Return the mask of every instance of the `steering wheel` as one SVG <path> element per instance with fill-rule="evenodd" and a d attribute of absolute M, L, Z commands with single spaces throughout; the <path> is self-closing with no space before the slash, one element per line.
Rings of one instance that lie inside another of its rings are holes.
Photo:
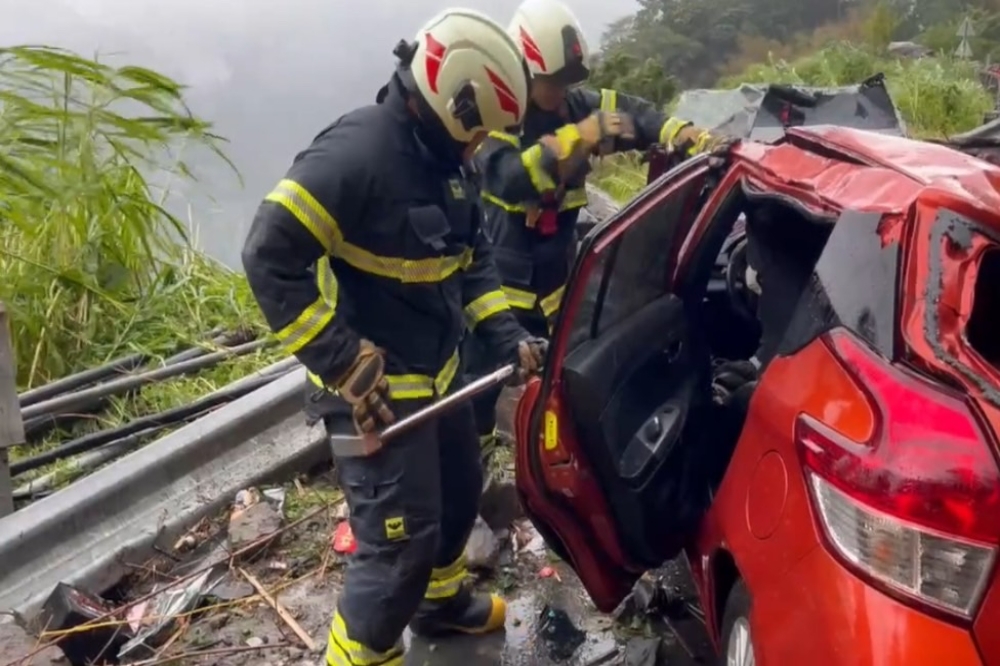
<path fill-rule="evenodd" d="M 726 291 L 732 308 L 740 317 L 750 321 L 756 321 L 757 297 L 751 290 L 746 282 L 746 275 L 748 266 L 747 251 L 747 239 L 745 238 L 737 243 L 730 252 L 725 272 Z"/>

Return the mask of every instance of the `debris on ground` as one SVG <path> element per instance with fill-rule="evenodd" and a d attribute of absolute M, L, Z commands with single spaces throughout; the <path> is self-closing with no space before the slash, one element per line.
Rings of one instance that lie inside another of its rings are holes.
<path fill-rule="evenodd" d="M 120 648 L 133 637 L 131 631 L 120 622 L 98 624 L 101 619 L 115 614 L 115 609 L 102 598 L 61 582 L 53 591 L 43 604 L 38 622 L 45 630 L 45 635 L 55 637 L 56 643 L 72 666 L 87 666 L 91 664 L 100 663 L 117 654 Z M 78 631 L 82 627 L 91 623 L 95 624 L 95 628 L 85 631 Z"/>
<path fill-rule="evenodd" d="M 152 653 L 168 639 L 178 620 L 197 608 L 205 597 L 222 581 L 228 572 L 229 552 L 219 543 L 206 542 L 203 556 L 195 557 L 173 572 L 175 576 L 184 578 L 188 581 L 183 585 L 163 584 L 155 586 L 151 598 L 135 604 L 128 612 L 131 629 L 135 632 L 135 636 L 121 647 L 117 654 L 121 658 Z"/>
<path fill-rule="evenodd" d="M 635 637 L 628 641 L 625 648 L 625 666 L 656 666 L 659 660 L 659 656 L 661 644 L 661 639 L 657 638 Z"/>
<path fill-rule="evenodd" d="M 584 642 L 587 634 L 577 628 L 564 610 L 546 605 L 541 611 L 539 625 L 539 634 L 545 644 L 549 658 L 555 661 L 567 661 Z"/>
<path fill-rule="evenodd" d="M 357 543 L 354 537 L 349 523 L 345 520 L 338 524 L 332 535 L 331 544 L 334 551 L 341 555 L 346 555 L 353 554 L 357 549 Z"/>
<path fill-rule="evenodd" d="M 234 549 L 241 549 L 247 544 L 259 541 L 263 535 L 272 534 L 278 535 L 284 520 L 283 512 L 285 497 L 284 490 L 261 493 L 256 489 L 252 488 L 238 492 L 229 521 L 228 536 L 230 546 Z M 260 544 L 262 548 L 275 546 L 271 541 Z"/>
<path fill-rule="evenodd" d="M 493 571 L 497 565 L 500 552 L 500 543 L 491 528 L 482 517 L 477 517 L 465 549 L 468 569 L 488 572 Z"/>
<path fill-rule="evenodd" d="M 31 635 L 21 626 L 13 615 L 7 614 L 0 614 L 0 664 L 14 664 L 36 649 L 39 640 Z M 59 664 L 64 666 L 67 661 L 62 650 L 57 647 L 53 646 L 41 650 L 34 655 L 30 666 L 55 666 Z"/>
<path fill-rule="evenodd" d="M 347 519 L 349 510 L 330 473 L 295 479 L 280 488 L 243 490 L 223 514 L 208 517 L 171 544 L 157 549 L 162 557 L 140 564 L 127 564 L 137 572 L 115 595 L 116 605 L 95 598 L 96 609 L 77 625 L 83 635 L 97 636 L 104 626 L 124 636 L 134 650 L 121 653 L 134 665 L 175 663 L 196 666 L 244 666 L 249 663 L 271 666 L 303 666 L 317 663 L 341 586 L 343 568 L 357 547 Z M 633 637 L 640 632 L 648 638 L 652 617 L 676 595 L 667 592 L 670 583 L 659 575 L 644 577 L 630 596 L 628 612 L 618 624 L 612 616 L 598 613 L 570 568 L 551 554 L 531 522 L 523 516 L 503 456 L 511 452 L 501 446 L 496 452 L 497 473 L 489 484 L 469 547 L 470 581 L 482 590 L 502 593 L 509 601 L 506 633 L 467 641 L 426 641 L 417 637 L 407 637 L 413 654 L 424 652 L 435 666 L 495 666 L 510 663 L 538 665 L 620 666 L 628 654 L 630 666 L 652 666 L 637 660 L 647 649 Z M 685 651 L 670 652 L 682 639 L 673 640 L 665 627 L 664 649 L 672 666 L 694 666 Z M 43 633 L 37 651 L 61 634 Z M 626 626 L 634 615 L 643 619 L 640 628 Z"/>

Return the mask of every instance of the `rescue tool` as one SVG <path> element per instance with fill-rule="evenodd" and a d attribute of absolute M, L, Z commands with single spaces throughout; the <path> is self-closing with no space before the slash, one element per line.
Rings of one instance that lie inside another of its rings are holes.
<path fill-rule="evenodd" d="M 508 364 L 470 383 L 461 389 L 452 393 L 387 427 L 380 433 L 350 436 L 331 436 L 331 444 L 335 455 L 345 457 L 367 457 L 379 452 L 389 440 L 436 416 L 443 414 L 465 401 L 509 380 L 517 370 L 517 364 Z"/>

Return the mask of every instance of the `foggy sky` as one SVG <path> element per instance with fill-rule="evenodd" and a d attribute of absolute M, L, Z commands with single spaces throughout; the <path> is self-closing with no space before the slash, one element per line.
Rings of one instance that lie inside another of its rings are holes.
<path fill-rule="evenodd" d="M 431 15 L 451 5 L 484 10 L 505 26 L 520 0 L 109 0 L 0 0 L 0 44 L 42 44 L 69 48 L 87 55 L 116 55 L 115 61 L 155 68 L 191 86 L 189 102 L 197 114 L 215 123 L 217 132 L 230 140 L 227 153 L 241 171 L 243 186 L 222 167 L 202 163 L 200 193 L 191 197 L 189 217 L 186 202 L 174 200 L 170 208 L 195 222 L 201 244 L 214 255 L 237 268 L 240 247 L 257 204 L 286 169 L 292 157 L 324 126 L 351 108 L 369 103 L 392 71 L 391 49 L 400 38 L 410 38 Z M 594 49 L 606 24 L 637 9 L 634 0 L 570 0 Z"/>

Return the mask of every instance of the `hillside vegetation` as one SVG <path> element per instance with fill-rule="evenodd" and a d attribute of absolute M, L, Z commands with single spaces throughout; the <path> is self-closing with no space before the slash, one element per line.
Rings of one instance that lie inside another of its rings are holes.
<path fill-rule="evenodd" d="M 986 113 L 994 108 L 995 94 L 987 90 L 980 75 L 981 65 L 952 56 L 958 41 L 956 28 L 964 16 L 974 17 L 979 35 L 972 40 L 973 54 L 1000 55 L 1000 3 L 990 0 L 963 7 L 921 0 L 911 4 L 861 1 L 841 4 L 840 14 L 824 9 L 824 2 L 808 4 L 816 12 L 805 12 L 806 2 L 793 6 L 781 0 L 708 0 L 704 3 L 686 0 L 642 0 L 640 12 L 613 25 L 604 37 L 602 54 L 596 66 L 595 83 L 650 98 L 668 105 L 682 89 L 690 87 L 733 87 L 743 83 L 785 83 L 812 86 L 853 85 L 876 73 L 885 73 L 887 86 L 912 135 L 919 138 L 943 138 L 980 126 Z M 596 172 L 598 183 L 618 199 L 627 199 L 645 184 L 645 173 L 633 155 L 606 160 Z M 887 48 L 891 41 L 914 39 L 935 50 L 929 58 L 909 59 L 894 57 Z M 694 19 L 707 19 L 716 4 L 722 18 L 710 28 Z M 676 53 L 680 33 L 691 52 Z M 652 71 L 662 72 L 655 86 Z"/>

